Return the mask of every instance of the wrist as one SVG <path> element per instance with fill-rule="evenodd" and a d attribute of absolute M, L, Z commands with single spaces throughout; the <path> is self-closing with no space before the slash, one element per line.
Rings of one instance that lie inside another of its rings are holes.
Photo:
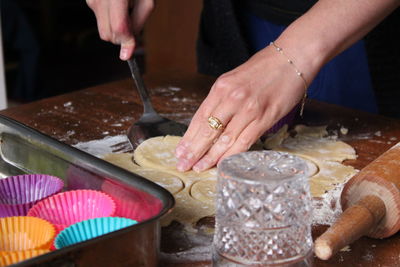
<path fill-rule="evenodd" d="M 298 68 L 294 62 L 284 51 L 284 50 L 273 42 L 270 43 L 270 44 L 276 52 L 277 52 L 282 56 L 284 57 L 287 63 L 291 66 L 293 70 L 296 74 L 302 81 L 304 86 L 304 93 L 301 101 L 300 108 L 300 116 L 304 115 L 303 114 L 304 107 L 305 101 L 307 97 L 308 86 L 309 86 L 308 82 L 307 82 L 304 74 Z"/>
<path fill-rule="evenodd" d="M 303 36 L 299 36 L 291 35 L 285 32 L 275 42 L 276 45 L 282 48 L 285 52 L 288 58 L 293 61 L 296 67 L 303 75 L 309 86 L 312 81 L 322 67 L 328 60 L 329 56 L 326 49 L 321 45 L 317 42 L 306 40 Z"/>

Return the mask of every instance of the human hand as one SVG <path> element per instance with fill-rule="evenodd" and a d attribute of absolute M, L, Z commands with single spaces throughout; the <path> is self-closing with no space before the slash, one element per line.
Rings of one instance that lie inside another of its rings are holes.
<path fill-rule="evenodd" d="M 154 1 L 152 0 L 86 0 L 87 4 L 94 12 L 96 17 L 99 34 L 102 40 L 109 41 L 115 44 L 121 44 L 120 55 L 120 59 L 125 60 L 130 59 L 135 49 L 136 43 L 134 35 L 139 33 L 142 29 L 144 24 L 154 7 Z"/>
<path fill-rule="evenodd" d="M 252 57 L 245 63 L 233 70 L 220 76 L 212 87 L 209 94 L 195 114 L 187 131 L 176 149 L 176 155 L 179 160 L 176 168 L 180 171 L 186 171 L 192 168 L 197 172 L 205 170 L 213 166 L 227 156 L 248 150 L 253 143 L 268 129 L 291 110 L 302 98 L 304 94 L 304 84 L 301 78 L 297 76 L 295 71 L 285 59 L 271 47 L 267 47 Z M 208 119 L 211 116 L 218 118 L 226 129 L 214 130 L 208 124 Z"/>
<path fill-rule="evenodd" d="M 202 171 L 211 167 L 226 157 L 246 150 L 269 128 L 292 109 L 300 100 L 304 93 L 304 83 L 290 64 L 295 60 L 297 70 L 307 71 L 304 78 L 310 84 L 317 73 L 328 61 L 361 38 L 388 14 L 399 6 L 399 1 L 395 0 L 375 1 L 342 1 L 338 4 L 328 0 L 320 0 L 309 11 L 288 26 L 276 41 L 282 46 L 289 56 L 285 58 L 271 46 L 266 47 L 242 65 L 220 77 L 212 87 L 209 94 L 196 113 L 187 131 L 176 149 L 175 154 L 179 161 L 176 168 L 180 171 L 185 171 L 192 168 L 196 171 Z M 207 119 L 211 116 L 218 118 L 226 128 L 217 130 L 210 128 Z"/>

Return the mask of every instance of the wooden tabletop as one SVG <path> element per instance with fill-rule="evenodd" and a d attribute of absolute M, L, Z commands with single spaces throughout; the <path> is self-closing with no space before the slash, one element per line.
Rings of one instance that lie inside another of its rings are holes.
<path fill-rule="evenodd" d="M 131 80 L 123 80 L 90 88 L 83 90 L 3 110 L 0 113 L 23 123 L 61 141 L 71 145 L 81 142 L 99 139 L 109 136 L 124 134 L 131 123 L 139 118 L 142 112 L 142 105 Z M 310 125 L 328 125 L 328 130 L 336 130 L 343 126 L 349 130 L 347 135 L 339 135 L 340 139 L 354 147 L 359 157 L 355 160 L 350 160 L 345 163 L 360 169 L 366 165 L 400 140 L 400 121 L 315 101 L 307 101 L 303 119 L 297 119 L 297 123 L 304 123 Z M 145 78 L 147 86 L 151 89 L 153 103 L 156 110 L 165 116 L 178 121 L 187 122 L 207 93 L 214 79 L 210 77 L 192 74 L 175 74 L 152 75 Z M 351 245 L 349 251 L 342 251 L 329 261 L 321 261 L 315 258 L 314 266 L 400 266 L 400 236 L 397 234 L 389 238 L 382 240 L 362 238 Z M 327 228 L 324 226 L 313 226 L 313 237 L 320 235 Z M 209 265 L 210 261 L 190 262 L 191 266 Z M 173 240 L 162 240 L 163 244 L 174 244 Z M 189 263 L 181 263 L 180 266 L 189 266 Z"/>

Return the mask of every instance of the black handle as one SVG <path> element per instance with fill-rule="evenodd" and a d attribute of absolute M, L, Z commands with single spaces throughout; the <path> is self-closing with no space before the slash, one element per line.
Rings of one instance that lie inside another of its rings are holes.
<path fill-rule="evenodd" d="M 149 113 L 156 113 L 151 103 L 150 97 L 148 92 L 146 88 L 139 69 L 135 60 L 132 56 L 128 61 L 129 69 L 130 67 L 132 77 L 134 80 L 141 99 L 143 103 L 144 109 L 144 114 Z"/>

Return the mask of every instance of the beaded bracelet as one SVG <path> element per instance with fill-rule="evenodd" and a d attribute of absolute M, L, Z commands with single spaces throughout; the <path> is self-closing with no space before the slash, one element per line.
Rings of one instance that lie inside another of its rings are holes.
<path fill-rule="evenodd" d="M 307 98 L 307 92 L 308 86 L 306 81 L 302 74 L 291 59 L 284 53 L 282 48 L 277 46 L 274 42 L 270 42 L 270 46 L 271 44 L 276 50 L 278 52 L 284 56 L 287 60 L 287 61 L 294 69 L 298 77 L 299 76 L 301 78 L 304 84 L 305 90 L 301 103 L 300 116 L 304 115 L 303 114 L 304 107 L 306 98 Z"/>

